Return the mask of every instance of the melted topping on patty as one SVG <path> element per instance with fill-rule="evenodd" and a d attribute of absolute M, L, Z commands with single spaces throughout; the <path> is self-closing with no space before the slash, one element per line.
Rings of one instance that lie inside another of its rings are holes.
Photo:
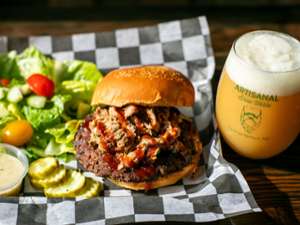
<path fill-rule="evenodd" d="M 78 132 L 75 138 L 75 144 L 78 159 L 85 168 L 102 176 L 110 176 L 116 179 L 127 181 L 139 181 L 155 179 L 158 176 L 163 176 L 169 173 L 180 169 L 191 162 L 192 157 L 195 153 L 196 146 L 199 141 L 196 129 L 193 126 L 191 120 L 182 116 L 176 108 L 160 107 L 153 108 L 133 105 L 130 105 L 120 108 L 110 106 L 102 108 L 98 107 L 94 113 L 86 118 Z M 92 153 L 86 151 L 93 151 Z"/>

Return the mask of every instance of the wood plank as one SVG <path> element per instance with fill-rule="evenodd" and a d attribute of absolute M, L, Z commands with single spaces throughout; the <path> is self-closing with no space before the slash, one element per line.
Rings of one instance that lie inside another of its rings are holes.
<path fill-rule="evenodd" d="M 91 21 L 87 22 L 73 21 L 37 22 L 26 22 L 10 21 L 0 22 L 0 35 L 5 35 L 19 37 L 24 37 L 32 35 L 49 35 L 47 34 L 56 35 L 63 35 L 76 33 L 93 32 L 107 31 L 111 30 L 132 27 L 137 27 L 155 24 L 162 20 L 154 20 L 124 21 L 119 21 L 115 22 L 107 21 Z"/>
<path fill-rule="evenodd" d="M 300 220 L 300 170 L 299 166 L 300 156 L 299 152 L 300 140 L 300 136 L 299 138 L 292 144 L 288 150 L 273 158 L 265 160 L 256 161 L 240 157 L 229 148 L 223 140 L 223 154 L 226 159 L 239 167 L 246 179 L 253 193 L 258 204 L 262 207 L 265 212 L 280 224 L 297 224 Z"/>

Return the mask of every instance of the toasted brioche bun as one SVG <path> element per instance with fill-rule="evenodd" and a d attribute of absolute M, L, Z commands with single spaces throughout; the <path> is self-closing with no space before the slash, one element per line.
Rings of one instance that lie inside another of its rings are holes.
<path fill-rule="evenodd" d="M 107 74 L 97 85 L 94 92 L 91 103 L 93 105 L 98 105 L 100 104 L 121 107 L 128 104 L 133 104 L 151 106 L 162 106 L 166 107 L 175 106 L 192 106 L 194 103 L 194 89 L 190 81 L 179 72 L 170 68 L 163 66 L 143 66 L 139 67 L 134 67 L 115 70 Z"/>
<path fill-rule="evenodd" d="M 108 179 L 113 183 L 121 187 L 129 189 L 138 191 L 139 190 L 145 190 L 156 189 L 162 187 L 171 185 L 176 183 L 183 178 L 189 175 L 191 175 L 198 170 L 199 165 L 198 165 L 200 157 L 200 155 L 202 151 L 202 145 L 198 137 L 194 136 L 194 140 L 196 148 L 196 152 L 194 155 L 191 163 L 180 170 L 159 178 L 153 181 L 145 182 L 125 182 L 116 180 L 109 178 Z"/>

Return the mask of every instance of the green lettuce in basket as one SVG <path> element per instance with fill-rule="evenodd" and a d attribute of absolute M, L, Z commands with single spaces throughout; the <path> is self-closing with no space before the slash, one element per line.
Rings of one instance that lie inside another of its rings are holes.
<path fill-rule="evenodd" d="M 90 100 L 94 90 L 98 81 L 102 79 L 102 74 L 93 63 L 79 60 L 67 61 L 57 61 L 45 55 L 34 46 L 30 46 L 19 54 L 13 51 L 0 55 L 0 79 L 10 80 L 7 86 L 0 86 L 0 130 L 9 122 L 19 119 L 24 119 L 28 121 L 34 130 L 33 136 L 30 142 L 23 146 L 27 155 L 31 159 L 52 155 L 64 160 L 68 160 L 72 158 L 75 152 L 72 144 L 74 137 L 81 120 L 90 110 Z M 38 98 L 40 103 L 32 102 L 32 95 L 36 99 L 35 94 L 31 92 L 26 81 L 32 74 L 40 74 L 46 76 L 54 82 L 55 90 L 51 98 L 42 97 Z M 8 96 L 12 89 L 17 93 L 17 99 L 14 92 L 14 102 Z"/>

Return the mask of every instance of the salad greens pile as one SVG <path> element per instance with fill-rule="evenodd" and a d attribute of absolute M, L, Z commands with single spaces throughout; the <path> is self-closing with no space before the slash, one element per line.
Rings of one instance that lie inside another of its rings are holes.
<path fill-rule="evenodd" d="M 15 51 L 0 55 L 0 78 L 9 80 L 8 86 L 0 86 L 0 129 L 4 127 L 8 122 L 20 119 L 27 120 L 31 125 L 34 131 L 31 141 L 24 146 L 27 156 L 31 159 L 47 156 L 53 156 L 67 160 L 75 154 L 72 143 L 76 132 L 81 120 L 90 110 L 90 100 L 94 89 L 97 83 L 102 77 L 95 64 L 88 62 L 76 60 L 72 61 L 57 61 L 50 58 L 41 53 L 37 48 L 31 46 L 18 55 Z M 55 91 L 53 96 L 49 98 L 34 95 L 27 86 L 26 81 L 32 74 L 41 74 L 47 77 L 54 82 Z"/>

